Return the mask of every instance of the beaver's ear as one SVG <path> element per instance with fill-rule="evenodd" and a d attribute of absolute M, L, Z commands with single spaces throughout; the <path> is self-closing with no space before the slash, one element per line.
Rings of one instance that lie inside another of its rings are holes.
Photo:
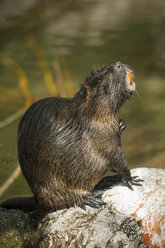
<path fill-rule="evenodd" d="M 87 77 L 85 81 L 85 84 L 89 86 L 91 89 L 98 85 L 99 84 L 100 84 L 103 78 L 106 74 L 107 72 L 107 68 L 105 67 L 97 67 L 93 68 L 89 75 Z"/>
<path fill-rule="evenodd" d="M 79 95 L 84 98 L 86 98 L 87 94 L 87 88 L 84 86 L 82 86 L 79 91 Z"/>

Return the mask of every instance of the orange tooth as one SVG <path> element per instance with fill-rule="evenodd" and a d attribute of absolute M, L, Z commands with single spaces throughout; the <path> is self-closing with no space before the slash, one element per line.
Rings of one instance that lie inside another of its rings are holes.
<path fill-rule="evenodd" d="M 128 70 L 127 73 L 128 78 L 129 76 L 130 81 L 132 81 L 132 75 Z"/>

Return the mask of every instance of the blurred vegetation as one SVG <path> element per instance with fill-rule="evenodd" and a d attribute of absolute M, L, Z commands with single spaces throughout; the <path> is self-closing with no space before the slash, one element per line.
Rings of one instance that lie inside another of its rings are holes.
<path fill-rule="evenodd" d="M 130 168 L 141 166 L 165 168 L 165 129 L 164 125 L 165 119 L 165 36 L 165 2 L 161 0 L 156 1 L 150 0 L 120 0 L 116 1 L 110 0 L 101 1 L 97 0 L 62 0 L 50 1 L 42 0 L 1 0 L 0 5 L 0 186 L 4 185 L 8 178 L 18 166 L 16 141 L 18 124 L 22 114 L 34 101 L 47 96 L 54 96 L 71 97 L 78 89 L 83 79 L 95 65 L 102 65 L 114 61 L 121 61 L 131 66 L 135 72 L 137 88 L 140 98 L 135 95 L 121 110 L 121 115 L 127 122 L 127 128 L 122 137 L 124 151 Z M 18 195 L 29 195 L 30 191 L 23 177 L 18 173 L 13 183 L 2 196 L 1 200 Z"/>

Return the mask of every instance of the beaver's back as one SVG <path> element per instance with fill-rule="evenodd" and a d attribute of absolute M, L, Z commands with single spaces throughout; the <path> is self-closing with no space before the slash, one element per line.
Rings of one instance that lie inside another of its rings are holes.
<path fill-rule="evenodd" d="M 69 204 L 70 206 L 75 202 L 75 198 L 74 194 L 86 194 L 91 191 L 94 186 L 103 175 L 106 169 L 104 159 L 98 155 L 94 146 L 92 140 L 97 140 L 98 143 L 97 133 L 92 131 L 88 125 L 88 121 L 84 124 L 76 102 L 71 99 L 53 98 L 47 98 L 34 103 L 25 114 L 20 122 L 18 134 L 18 155 L 22 171 L 37 199 L 44 205 L 56 204 L 57 205 L 64 205 Z M 53 203 L 49 202 L 54 198 Z"/>
<path fill-rule="evenodd" d="M 51 156 L 53 151 L 51 150 L 56 148 L 51 146 L 54 145 L 58 142 L 59 134 L 60 133 L 67 136 L 67 129 L 66 124 L 71 118 L 69 117 L 70 99 L 56 98 L 47 98 L 39 101 L 33 104 L 25 113 L 23 117 L 20 122 L 18 132 L 18 153 L 21 166 L 24 174 L 25 171 L 25 176 L 27 177 L 26 173 L 26 169 L 27 165 L 23 165 L 25 161 L 29 161 L 29 167 L 37 167 L 37 165 L 41 163 L 40 159 L 44 154 L 41 153 L 45 151 L 50 152 L 46 154 L 48 160 Z M 61 130 L 63 126 L 65 126 L 65 130 Z M 62 134 L 60 138 L 62 141 Z"/>

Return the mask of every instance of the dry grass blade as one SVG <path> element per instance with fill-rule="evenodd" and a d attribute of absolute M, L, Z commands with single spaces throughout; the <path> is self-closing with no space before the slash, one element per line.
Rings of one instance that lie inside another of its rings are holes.
<path fill-rule="evenodd" d="M 14 171 L 6 181 L 0 188 L 0 196 L 2 196 L 6 190 L 10 187 L 20 174 L 21 172 L 19 164 Z"/>
<path fill-rule="evenodd" d="M 23 69 L 14 61 L 2 53 L 0 51 L 0 58 L 3 64 L 11 70 L 18 78 L 18 83 L 25 101 L 25 109 L 27 109 L 32 103 L 32 99 L 28 84 L 28 80 L 25 74 Z"/>
<path fill-rule="evenodd" d="M 5 127 L 10 124 L 23 115 L 24 111 L 24 109 L 22 108 L 10 116 L 8 117 L 4 120 L 0 122 L 0 129 L 4 128 Z"/>
<path fill-rule="evenodd" d="M 58 95 L 61 97 L 66 97 L 66 92 L 65 90 L 63 77 L 60 65 L 57 60 L 56 62 L 55 60 L 54 64 L 54 68 L 56 76 L 56 79 L 58 91 Z"/>
<path fill-rule="evenodd" d="M 72 97 L 74 92 L 73 87 L 73 81 L 72 79 L 70 70 L 69 70 L 67 62 L 64 56 L 61 56 L 60 58 L 60 62 L 62 69 L 63 67 L 63 72 L 65 85 L 67 96 Z"/>
<path fill-rule="evenodd" d="M 33 51 L 36 57 L 40 67 L 43 73 L 44 78 L 46 86 L 47 86 L 49 93 L 52 96 L 57 96 L 57 90 L 53 80 L 53 77 L 48 65 L 48 63 L 47 61 L 44 53 L 37 41 L 33 35 L 31 35 L 27 37 L 27 42 L 29 46 Z"/>

